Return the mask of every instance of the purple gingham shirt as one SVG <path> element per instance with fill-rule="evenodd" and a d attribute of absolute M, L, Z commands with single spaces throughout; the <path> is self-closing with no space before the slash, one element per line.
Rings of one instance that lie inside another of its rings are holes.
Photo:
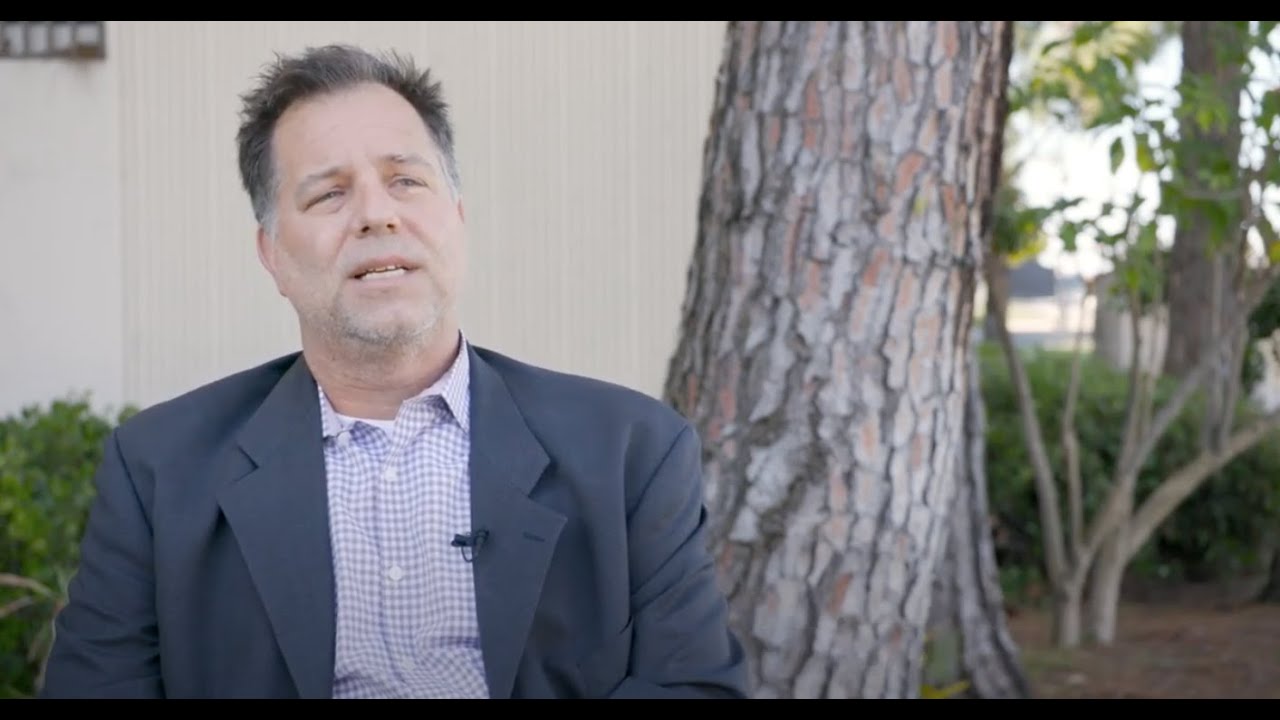
<path fill-rule="evenodd" d="M 469 363 L 465 340 L 452 367 L 430 388 L 403 403 L 394 421 L 372 421 L 345 417 L 335 412 L 322 388 L 320 396 L 336 586 L 336 656 L 333 694 L 335 698 L 394 698 L 487 697 L 487 687 L 479 642 L 471 566 L 451 543 L 455 535 L 471 531 L 469 477 Z"/>

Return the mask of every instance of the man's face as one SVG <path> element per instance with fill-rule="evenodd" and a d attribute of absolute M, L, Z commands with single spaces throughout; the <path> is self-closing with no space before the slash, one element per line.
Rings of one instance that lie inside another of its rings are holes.
<path fill-rule="evenodd" d="M 273 137 L 274 165 L 278 188 L 274 203 L 276 219 L 274 237 L 259 231 L 258 253 L 281 293 L 294 305 L 305 336 L 387 349 L 422 342 L 453 309 L 464 268 L 465 225 L 462 204 L 450 188 L 442 156 L 416 110 L 393 90 L 377 85 L 365 85 L 339 93 L 311 99 L 289 109 L 279 120 Z"/>

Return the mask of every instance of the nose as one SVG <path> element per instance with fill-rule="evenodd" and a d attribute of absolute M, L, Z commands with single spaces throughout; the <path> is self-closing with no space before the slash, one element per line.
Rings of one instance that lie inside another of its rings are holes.
<path fill-rule="evenodd" d="M 360 201 L 356 218 L 358 234 L 362 236 L 374 236 L 398 232 L 401 222 L 398 216 L 395 203 L 385 190 L 379 186 L 363 189 L 360 195 Z"/>

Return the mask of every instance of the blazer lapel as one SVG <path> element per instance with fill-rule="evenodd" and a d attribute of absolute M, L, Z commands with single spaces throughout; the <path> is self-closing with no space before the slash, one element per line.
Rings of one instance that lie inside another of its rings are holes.
<path fill-rule="evenodd" d="M 327 698 L 331 696 L 334 654 L 334 582 L 332 573 L 326 484 L 320 417 L 316 384 L 300 354 L 246 425 L 238 441 L 256 467 L 244 477 L 232 479 L 220 489 L 219 502 L 243 552 L 249 570 L 275 630 L 276 639 L 302 698 Z"/>
<path fill-rule="evenodd" d="M 509 698 L 549 563 L 566 517 L 532 500 L 528 495 L 549 464 L 548 455 L 527 425 L 501 376 L 468 345 L 472 370 L 471 385 L 471 490 L 473 530 L 487 529 L 489 535 L 474 555 L 473 567 L 480 637 L 491 698 Z"/>

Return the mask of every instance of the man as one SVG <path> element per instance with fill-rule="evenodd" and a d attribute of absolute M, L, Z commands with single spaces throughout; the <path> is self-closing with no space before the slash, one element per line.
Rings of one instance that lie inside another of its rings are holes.
<path fill-rule="evenodd" d="M 259 225 L 256 252 L 300 322 L 301 352 L 252 368 L 151 408 L 118 427 L 107 443 L 69 603 L 59 615 L 43 693 L 47 697 L 742 697 L 747 694 L 744 655 L 731 631 L 706 544 L 698 439 L 689 425 L 659 402 L 605 383 L 536 368 L 465 341 L 456 311 L 467 251 L 465 218 L 446 105 L 428 73 L 395 56 L 382 60 L 350 47 L 331 46 L 278 60 L 244 98 L 244 120 L 238 136 L 240 171 Z"/>

